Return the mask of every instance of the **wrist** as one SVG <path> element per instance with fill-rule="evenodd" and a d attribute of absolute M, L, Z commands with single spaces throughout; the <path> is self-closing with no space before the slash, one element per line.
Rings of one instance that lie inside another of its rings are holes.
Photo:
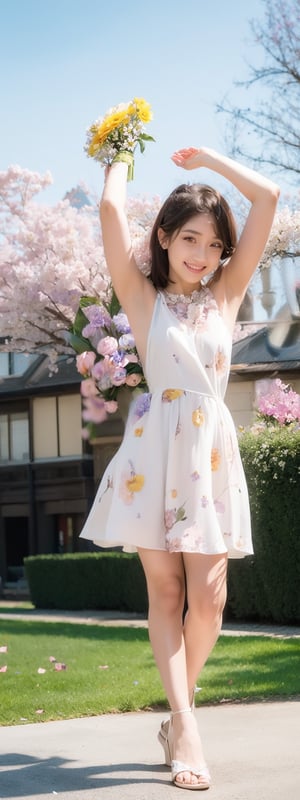
<path fill-rule="evenodd" d="M 125 150 L 121 150 L 116 154 L 112 160 L 112 165 L 116 163 L 123 163 L 127 164 L 128 171 L 127 178 L 128 181 L 133 180 L 134 170 L 134 155 L 132 152 Z"/>

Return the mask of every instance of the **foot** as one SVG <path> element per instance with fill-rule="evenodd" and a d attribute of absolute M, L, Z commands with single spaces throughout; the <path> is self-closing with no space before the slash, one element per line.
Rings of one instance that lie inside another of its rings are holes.
<path fill-rule="evenodd" d="M 210 778 L 208 770 L 206 766 L 196 720 L 190 709 L 188 709 L 180 713 L 173 713 L 169 734 L 170 747 L 172 754 L 172 778 L 175 784 L 183 788 L 208 789 L 210 784 Z"/>

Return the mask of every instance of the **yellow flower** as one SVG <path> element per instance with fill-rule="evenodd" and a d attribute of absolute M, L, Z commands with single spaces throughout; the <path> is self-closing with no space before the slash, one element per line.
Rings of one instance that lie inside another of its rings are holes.
<path fill-rule="evenodd" d="M 162 401 L 165 402 L 170 402 L 175 399 L 183 395 L 183 390 L 175 389 L 165 389 L 162 395 Z"/>
<path fill-rule="evenodd" d="M 112 109 L 111 113 L 107 114 L 99 125 L 94 123 L 90 128 L 92 134 L 92 138 L 88 150 L 88 154 L 92 156 L 105 141 L 112 131 L 129 122 L 131 117 L 136 116 L 143 122 L 146 123 L 152 119 L 151 106 L 142 98 L 134 98 L 134 100 L 129 104 Z"/>
<path fill-rule="evenodd" d="M 152 118 L 151 105 L 142 98 L 137 98 L 135 97 L 132 104 L 129 108 L 130 113 L 136 113 L 141 121 L 145 123 L 149 122 Z"/>
<path fill-rule="evenodd" d="M 205 416 L 200 406 L 192 413 L 192 421 L 194 425 L 194 426 L 199 427 L 203 424 L 205 420 Z"/>
<path fill-rule="evenodd" d="M 135 428 L 134 433 L 135 436 L 137 437 L 141 437 L 143 433 L 143 427 L 138 427 L 140 428 Z"/>
<path fill-rule="evenodd" d="M 211 467 L 212 471 L 217 471 L 220 465 L 221 461 L 221 457 L 218 449 L 217 448 L 213 448 L 211 452 Z"/>
<path fill-rule="evenodd" d="M 144 485 L 144 476 L 140 474 L 135 474 L 134 476 L 126 481 L 126 486 L 129 492 L 140 492 Z"/>

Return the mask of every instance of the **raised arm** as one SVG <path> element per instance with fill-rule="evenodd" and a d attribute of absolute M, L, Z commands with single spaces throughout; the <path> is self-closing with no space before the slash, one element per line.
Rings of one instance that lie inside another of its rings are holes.
<path fill-rule="evenodd" d="M 259 173 L 242 165 L 234 160 L 207 148 L 187 148 L 173 154 L 172 159 L 176 165 L 188 170 L 205 167 L 222 176 L 231 182 L 251 204 L 250 210 L 235 252 L 223 271 L 222 276 L 226 300 L 238 309 L 250 280 L 260 260 L 270 233 L 279 195 L 279 187 L 273 182 Z"/>
<path fill-rule="evenodd" d="M 154 288 L 137 266 L 134 256 L 126 213 L 127 164 L 123 162 L 115 162 L 106 171 L 106 178 L 100 205 L 100 217 L 105 257 L 115 291 L 121 305 L 128 317 L 140 357 L 144 364 L 146 359 L 147 343 L 148 335 L 156 294 Z"/>
<path fill-rule="evenodd" d="M 128 304 L 131 305 L 130 300 L 133 296 L 138 300 L 144 288 L 145 278 L 138 268 L 134 257 L 125 207 L 127 194 L 127 179 L 128 165 L 123 162 L 116 162 L 106 169 L 105 182 L 100 205 L 100 217 L 105 257 L 115 291 L 123 308 L 128 312 Z"/>

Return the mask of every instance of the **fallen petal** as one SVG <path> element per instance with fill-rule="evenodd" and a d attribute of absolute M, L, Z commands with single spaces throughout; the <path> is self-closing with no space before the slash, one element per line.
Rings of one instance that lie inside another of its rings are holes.
<path fill-rule="evenodd" d="M 99 667 L 97 668 L 102 669 L 107 669 L 110 667 L 107 665 L 99 665 Z"/>
<path fill-rule="evenodd" d="M 49 662 L 54 663 L 56 662 L 56 658 L 52 656 L 49 657 Z"/>
<path fill-rule="evenodd" d="M 55 670 L 58 671 L 66 670 L 67 668 L 65 664 L 64 663 L 56 662 L 55 665 Z"/>
<path fill-rule="evenodd" d="M 7 670 L 7 665 L 5 665 L 0 668 L 0 672 L 1 672 L 5 673 Z"/>
<path fill-rule="evenodd" d="M 8 647 L 6 646 L 1 646 L 0 649 L 0 653 L 7 653 L 8 649 Z"/>
<path fill-rule="evenodd" d="M 39 714 L 43 714 L 44 713 L 44 709 L 37 709 L 35 713 L 41 715 Z"/>
<path fill-rule="evenodd" d="M 38 674 L 44 674 L 46 671 L 46 669 L 42 668 L 40 668 L 37 670 Z"/>

